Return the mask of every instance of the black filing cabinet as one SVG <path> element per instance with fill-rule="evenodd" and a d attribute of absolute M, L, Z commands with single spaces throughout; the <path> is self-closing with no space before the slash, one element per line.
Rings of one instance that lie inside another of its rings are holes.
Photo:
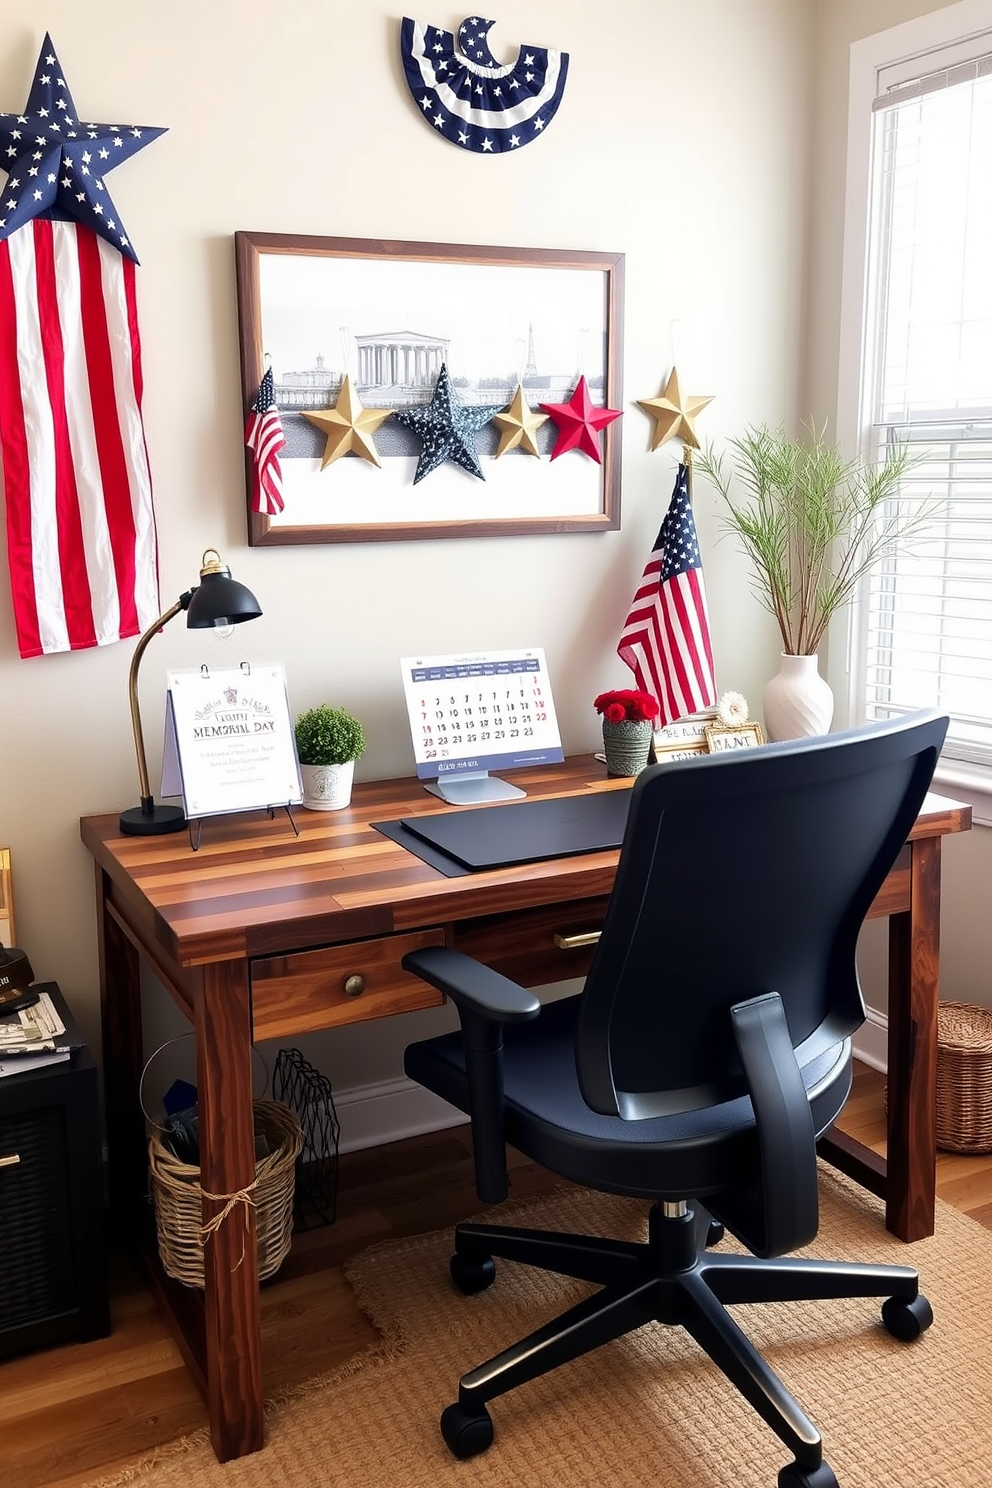
<path fill-rule="evenodd" d="M 69 1060 L 0 1079 L 0 1295 L 0 1358 L 65 1342 L 97 1338 L 110 1333 L 96 1065 L 87 1048 L 75 1048 Z M 70 1024 L 68 1012 L 54 983 L 43 986 Z"/>

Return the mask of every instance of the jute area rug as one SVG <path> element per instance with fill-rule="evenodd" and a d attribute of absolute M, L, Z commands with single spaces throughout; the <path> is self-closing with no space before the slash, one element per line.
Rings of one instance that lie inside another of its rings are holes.
<path fill-rule="evenodd" d="M 456 1397 L 458 1376 L 577 1300 L 589 1287 L 498 1260 L 496 1284 L 480 1295 L 463 1298 L 449 1280 L 450 1231 L 375 1246 L 352 1262 L 347 1273 L 362 1306 L 380 1329 L 383 1342 L 348 1366 L 267 1407 L 267 1444 L 260 1453 L 218 1466 L 204 1434 L 174 1444 L 116 1479 L 143 1488 L 366 1488 L 578 1488 L 772 1488 L 790 1455 L 683 1332 L 654 1323 L 493 1402 L 495 1441 L 487 1453 L 463 1463 L 452 1458 L 438 1433 L 439 1412 Z M 899 1344 L 884 1331 L 873 1299 L 736 1308 L 737 1318 L 816 1423 L 841 1488 L 989 1488 L 992 1483 L 992 1233 L 940 1203 L 935 1236 L 907 1247 L 884 1231 L 879 1201 L 832 1171 L 822 1169 L 821 1230 L 810 1252 L 824 1257 L 915 1265 L 934 1308 L 935 1325 L 915 1344 Z M 645 1206 L 633 1201 L 571 1191 L 502 1211 L 514 1223 L 639 1238 L 643 1235 Z"/>

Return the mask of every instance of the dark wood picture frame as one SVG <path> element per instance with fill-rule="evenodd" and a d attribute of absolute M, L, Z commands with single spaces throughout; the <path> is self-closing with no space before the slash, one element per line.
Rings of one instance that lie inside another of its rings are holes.
<path fill-rule="evenodd" d="M 567 311 L 572 283 L 584 309 L 602 304 L 602 324 L 565 324 L 562 334 L 577 348 L 574 365 L 563 355 L 544 398 L 526 389 L 529 403 L 567 401 L 580 373 L 586 372 L 594 403 L 621 408 L 624 255 L 613 253 L 319 237 L 238 231 L 235 240 L 243 405 L 247 418 L 269 356 L 275 360 L 281 324 L 289 324 L 290 314 L 267 304 L 263 281 L 273 256 L 287 259 L 286 276 L 332 283 L 335 266 L 354 260 L 371 266 L 360 273 L 373 277 L 376 265 L 407 265 L 410 271 L 389 269 L 390 285 L 438 284 L 438 269 L 453 266 L 451 280 L 462 291 L 477 278 L 480 290 L 497 291 L 497 303 L 480 295 L 477 310 L 469 293 L 445 294 L 445 314 L 477 315 L 465 339 L 476 347 L 500 324 L 519 290 L 534 298 L 533 272 L 550 293 L 538 297 L 537 315 L 559 296 Z M 415 486 L 409 480 L 388 519 L 365 520 L 365 513 L 383 487 L 374 485 L 382 470 L 349 454 L 319 470 L 307 459 L 305 481 L 322 484 L 301 520 L 294 520 L 286 470 L 305 463 L 283 456 L 286 510 L 275 517 L 251 511 L 252 455 L 245 449 L 249 544 L 254 546 L 616 531 L 620 524 L 621 419 L 615 419 L 599 434 L 601 463 L 574 449 L 551 464 L 550 451 L 556 431 L 550 419 L 540 433 L 546 444 L 539 459 L 515 449 L 487 463 L 485 482 L 458 469 L 457 508 L 439 515 L 431 483 L 443 474 L 439 468 Z M 342 514 L 330 511 L 345 479 L 360 486 L 361 493 Z M 297 322 L 319 322 L 303 305 L 292 310 Z M 508 406 L 512 390 L 492 392 L 491 402 Z M 320 433 L 297 416 L 295 426 L 320 441 Z M 517 509 L 505 516 L 499 507 L 504 494 Z M 341 305 L 336 303 L 326 317 L 329 327 Z M 333 405 L 334 390 L 318 405 Z M 357 393 L 368 403 L 359 377 Z M 388 324 L 367 330 L 403 329 Z M 550 498 L 542 505 L 542 481 Z M 575 372 L 571 387 L 561 380 Z M 591 348 L 591 372 L 584 365 Z"/>

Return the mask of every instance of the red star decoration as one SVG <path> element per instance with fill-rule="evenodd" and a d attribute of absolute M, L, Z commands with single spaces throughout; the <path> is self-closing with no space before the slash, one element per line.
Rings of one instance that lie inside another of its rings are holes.
<path fill-rule="evenodd" d="M 620 416 L 623 410 L 596 407 L 591 402 L 587 383 L 583 374 L 568 402 L 560 404 L 541 402 L 540 406 L 558 426 L 558 437 L 550 458 L 553 459 L 577 447 L 601 464 L 598 432 Z"/>

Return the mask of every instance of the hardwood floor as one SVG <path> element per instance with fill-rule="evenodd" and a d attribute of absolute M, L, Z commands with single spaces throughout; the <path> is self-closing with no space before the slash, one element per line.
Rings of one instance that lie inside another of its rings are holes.
<path fill-rule="evenodd" d="M 29 1355 L 0 1364 L 0 1456 L 6 1488 L 81 1488 L 151 1448 L 197 1430 L 207 1423 L 203 1404 L 139 1274 L 125 1256 L 114 1251 L 111 1262 L 113 1331 L 110 1338 Z M 376 1241 L 451 1225 L 480 1208 L 473 1186 L 467 1127 L 345 1156 L 341 1159 L 337 1223 L 299 1235 L 276 1280 L 261 1289 L 267 1395 L 339 1365 L 375 1336 L 371 1325 L 357 1309 L 340 1267 L 344 1258 Z M 938 1195 L 992 1230 L 992 1156 L 972 1157 L 940 1153 L 937 1174 Z M 881 1150 L 884 1144 L 883 1077 L 860 1065 L 842 1123 L 847 1131 Z M 512 1167 L 512 1193 L 517 1198 L 546 1192 L 558 1180 L 519 1157 Z"/>

